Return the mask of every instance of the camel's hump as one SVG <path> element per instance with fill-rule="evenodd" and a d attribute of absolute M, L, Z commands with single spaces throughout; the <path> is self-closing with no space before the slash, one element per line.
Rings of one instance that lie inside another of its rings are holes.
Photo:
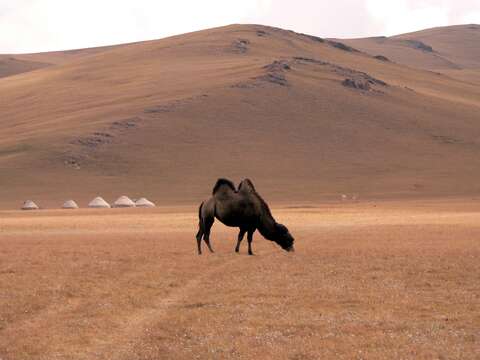
<path fill-rule="evenodd" d="M 230 188 L 231 190 L 235 192 L 236 191 L 235 186 L 233 182 L 229 180 L 224 178 L 219 178 L 221 179 L 218 179 L 212 191 L 212 194 L 215 195 L 215 194 L 222 186 L 226 186 Z"/>
<path fill-rule="evenodd" d="M 242 180 L 240 184 L 239 185 L 239 191 L 244 190 L 250 191 L 254 193 L 256 193 L 256 191 L 255 187 L 250 179 L 247 178 L 247 179 Z"/>

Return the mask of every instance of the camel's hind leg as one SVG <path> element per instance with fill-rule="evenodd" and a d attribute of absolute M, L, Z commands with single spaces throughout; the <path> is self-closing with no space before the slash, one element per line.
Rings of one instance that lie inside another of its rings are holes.
<path fill-rule="evenodd" d="M 198 232 L 196 236 L 198 249 L 198 254 L 201 255 L 202 253 L 201 247 L 201 243 L 202 237 L 211 253 L 215 253 L 211 246 L 210 241 L 209 239 L 211 226 L 213 225 L 213 221 L 212 221 L 205 224 L 201 224 Z"/>
<path fill-rule="evenodd" d="M 200 255 L 202 254 L 201 245 L 201 241 L 204 234 L 203 226 L 200 222 L 199 227 L 199 229 L 196 236 L 198 249 L 198 254 Z"/>
<path fill-rule="evenodd" d="M 196 236 L 198 251 L 199 256 L 202 254 L 201 245 L 202 237 L 211 253 L 214 252 L 210 244 L 209 235 L 210 237 L 210 231 L 215 219 L 214 215 L 215 213 L 214 208 L 214 204 L 211 199 L 202 203 L 199 208 L 199 228 L 198 232 Z"/>
<path fill-rule="evenodd" d="M 253 239 L 253 235 L 255 231 L 255 229 L 251 230 L 249 230 L 247 234 L 248 246 L 248 253 L 249 255 L 253 255 L 252 246 Z"/>
<path fill-rule="evenodd" d="M 211 246 L 209 236 L 210 238 L 210 231 L 212 226 L 214 222 L 214 217 L 208 217 L 204 219 L 204 233 L 203 238 L 207 246 L 211 253 L 214 253 L 214 251 Z"/>

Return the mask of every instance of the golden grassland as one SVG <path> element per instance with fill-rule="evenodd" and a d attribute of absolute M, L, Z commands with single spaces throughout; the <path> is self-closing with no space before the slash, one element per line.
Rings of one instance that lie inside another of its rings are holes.
<path fill-rule="evenodd" d="M 272 210 L 278 220 L 288 225 L 296 240 L 296 253 L 287 253 L 256 234 L 254 242 L 255 256 L 247 256 L 245 243 L 240 254 L 234 253 L 236 231 L 215 223 L 211 237 L 216 254 L 196 255 L 195 235 L 197 219 L 195 207 L 165 207 L 154 209 L 133 209 L 18 212 L 0 212 L 0 356 L 1 360 L 54 359 L 254 359 L 316 359 L 321 358 L 354 359 L 400 358 L 409 359 L 477 359 L 479 354 L 480 302 L 480 204 L 472 200 L 445 200 L 441 201 L 392 201 L 351 204 L 327 204 L 303 208 L 276 207 Z"/>

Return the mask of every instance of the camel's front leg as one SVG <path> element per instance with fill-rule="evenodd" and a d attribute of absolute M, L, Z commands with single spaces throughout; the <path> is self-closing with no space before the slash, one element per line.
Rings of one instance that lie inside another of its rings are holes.
<path fill-rule="evenodd" d="M 246 232 L 247 231 L 241 228 L 240 227 L 240 231 L 238 235 L 238 239 L 237 244 L 235 250 L 235 252 L 239 253 L 240 247 L 241 241 L 242 241 Z"/>

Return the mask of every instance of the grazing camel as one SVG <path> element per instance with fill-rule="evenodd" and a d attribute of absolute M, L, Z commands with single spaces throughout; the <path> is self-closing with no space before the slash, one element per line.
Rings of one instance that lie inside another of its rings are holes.
<path fill-rule="evenodd" d="M 201 204 L 199 210 L 199 229 L 196 236 L 198 248 L 198 254 L 202 255 L 201 244 L 202 236 L 209 250 L 213 253 L 209 238 L 211 228 L 216 218 L 224 224 L 230 227 L 238 227 L 240 230 L 235 251 L 239 252 L 241 242 L 247 232 L 248 248 L 248 254 L 253 255 L 252 248 L 253 234 L 257 229 L 263 237 L 278 244 L 281 248 L 287 251 L 294 251 L 294 239 L 285 226 L 276 222 L 271 213 L 269 207 L 256 191 L 252 182 L 248 179 L 243 180 L 240 184 L 237 190 L 232 182 L 226 179 L 218 179 L 213 189 L 212 197 Z"/>

